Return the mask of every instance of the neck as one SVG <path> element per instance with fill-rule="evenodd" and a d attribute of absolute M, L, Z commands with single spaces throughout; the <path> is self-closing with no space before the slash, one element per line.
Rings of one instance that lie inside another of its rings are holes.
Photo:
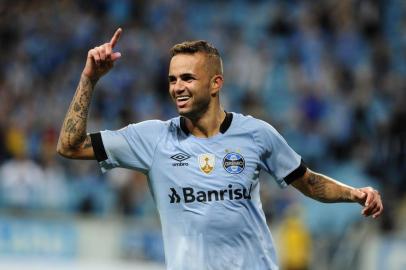
<path fill-rule="evenodd" d="M 216 135 L 220 132 L 220 127 L 226 116 L 224 109 L 220 105 L 214 110 L 208 110 L 201 116 L 199 118 L 193 119 L 186 118 L 186 126 L 191 134 L 197 137 L 206 138 Z"/>

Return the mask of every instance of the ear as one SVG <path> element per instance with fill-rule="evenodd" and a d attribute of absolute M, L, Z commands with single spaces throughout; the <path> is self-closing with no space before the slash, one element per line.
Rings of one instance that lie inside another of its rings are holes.
<path fill-rule="evenodd" d="M 210 83 L 211 91 L 212 94 L 217 94 L 221 89 L 223 85 L 224 80 L 222 75 L 214 75 L 212 78 Z"/>

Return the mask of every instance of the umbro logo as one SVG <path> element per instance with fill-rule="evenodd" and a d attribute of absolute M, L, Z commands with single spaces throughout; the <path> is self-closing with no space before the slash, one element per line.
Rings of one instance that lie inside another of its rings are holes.
<path fill-rule="evenodd" d="M 182 162 L 190 158 L 191 156 L 185 153 L 181 153 L 183 152 L 179 153 L 178 153 L 170 157 L 174 160 L 178 162 L 174 163 L 172 163 L 172 166 L 187 166 L 190 164 L 186 162 Z"/>

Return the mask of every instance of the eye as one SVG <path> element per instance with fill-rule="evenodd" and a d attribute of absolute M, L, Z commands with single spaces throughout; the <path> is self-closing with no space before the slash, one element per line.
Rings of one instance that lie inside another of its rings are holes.
<path fill-rule="evenodd" d="M 190 82 L 194 80 L 195 79 L 192 75 L 188 74 L 184 74 L 186 75 L 182 75 L 181 78 L 183 81 Z"/>
<path fill-rule="evenodd" d="M 168 79 L 169 83 L 171 84 L 176 83 L 176 78 L 173 76 L 169 76 Z"/>

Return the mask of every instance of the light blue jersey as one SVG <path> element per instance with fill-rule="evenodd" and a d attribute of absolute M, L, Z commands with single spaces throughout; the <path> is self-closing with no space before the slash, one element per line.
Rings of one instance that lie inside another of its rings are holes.
<path fill-rule="evenodd" d="M 262 208 L 259 193 L 259 172 L 263 170 L 273 175 L 282 187 L 286 185 L 286 177 L 295 173 L 301 165 L 301 158 L 288 145 L 278 132 L 270 124 L 252 117 L 234 113 L 228 113 L 220 133 L 210 138 L 198 138 L 188 133 L 180 116 L 167 121 L 152 120 L 130 125 L 118 131 L 101 131 L 101 137 L 105 152 L 106 159 L 100 162 L 103 171 L 116 167 L 123 167 L 141 171 L 147 175 L 152 193 L 160 216 L 162 227 L 167 268 L 173 270 L 231 270 L 244 269 L 251 270 L 278 269 L 274 245 Z"/>

